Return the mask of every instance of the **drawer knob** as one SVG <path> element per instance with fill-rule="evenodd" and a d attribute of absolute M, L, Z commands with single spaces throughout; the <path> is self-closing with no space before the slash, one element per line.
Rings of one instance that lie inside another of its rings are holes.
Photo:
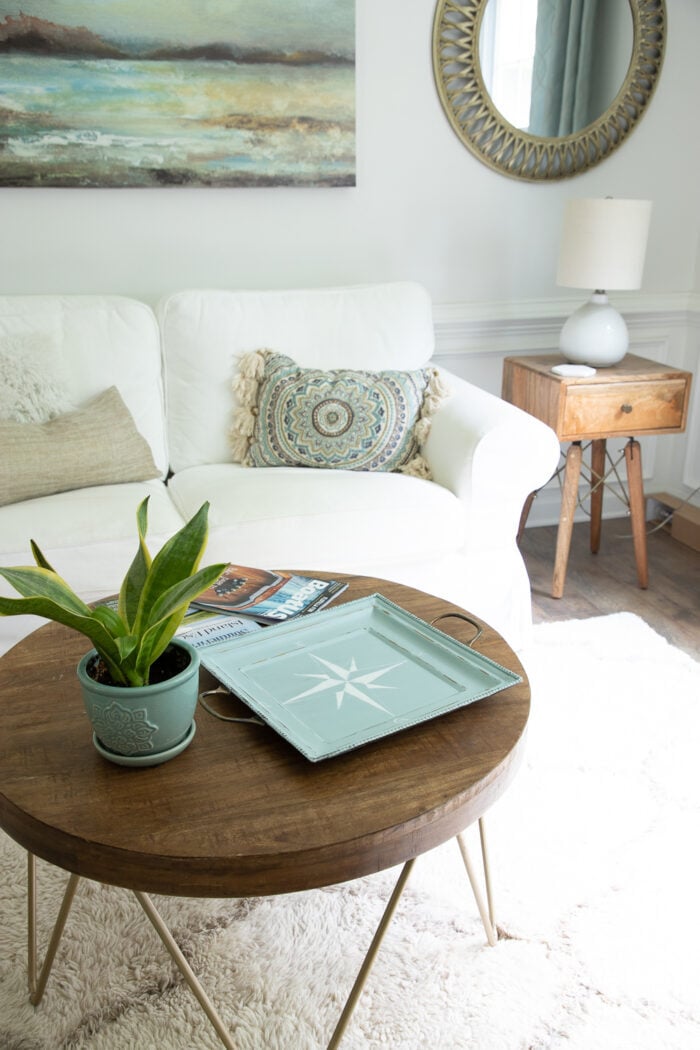
<path fill-rule="evenodd" d="M 623 403 L 621 407 L 621 411 L 626 414 L 630 414 L 633 410 L 633 406 L 627 403 Z"/>

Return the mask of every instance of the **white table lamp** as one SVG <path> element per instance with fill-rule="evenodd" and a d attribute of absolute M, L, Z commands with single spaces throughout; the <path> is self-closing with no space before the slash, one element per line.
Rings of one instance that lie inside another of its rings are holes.
<path fill-rule="evenodd" d="M 566 205 L 556 284 L 566 287 L 594 289 L 591 299 L 572 314 L 566 322 L 560 336 L 560 350 L 569 362 L 607 368 L 621 361 L 627 351 L 629 340 L 626 323 L 617 310 L 609 303 L 606 290 L 637 290 L 641 284 L 652 205 L 651 201 L 610 198 L 569 200 Z"/>

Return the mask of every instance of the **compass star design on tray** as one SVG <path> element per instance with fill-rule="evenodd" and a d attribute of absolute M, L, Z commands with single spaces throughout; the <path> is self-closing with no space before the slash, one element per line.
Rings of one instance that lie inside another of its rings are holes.
<path fill-rule="evenodd" d="M 310 652 L 310 657 L 326 667 L 333 673 L 318 674 L 297 672 L 298 677 L 318 679 L 317 684 L 285 701 L 284 705 L 292 704 L 324 691 L 341 687 L 336 693 L 336 706 L 339 711 L 347 694 L 391 716 L 391 712 L 358 687 L 363 686 L 366 690 L 395 689 L 395 685 L 375 684 L 377 678 L 402 665 L 403 661 L 372 671 L 364 671 L 358 674 L 356 659 L 351 657 L 350 666 L 345 668 Z"/>

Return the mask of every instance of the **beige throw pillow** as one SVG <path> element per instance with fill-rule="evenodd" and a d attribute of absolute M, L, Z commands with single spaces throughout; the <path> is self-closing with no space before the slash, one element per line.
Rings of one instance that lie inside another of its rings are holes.
<path fill-rule="evenodd" d="M 42 423 L 19 423 L 0 420 L 0 506 L 63 491 L 101 485 L 139 481 L 158 476 L 149 445 L 139 432 L 116 387 L 111 387 L 76 410 Z"/>

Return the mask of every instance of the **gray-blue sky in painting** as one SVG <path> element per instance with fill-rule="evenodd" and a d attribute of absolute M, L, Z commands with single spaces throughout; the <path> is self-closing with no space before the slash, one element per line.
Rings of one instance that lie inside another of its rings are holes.
<path fill-rule="evenodd" d="M 290 49 L 311 48 L 331 51 L 351 58 L 354 54 L 354 3 L 347 0 L 21 0 L 21 2 L 0 2 L 0 18 L 9 15 L 16 17 L 20 12 L 64 25 L 83 26 L 106 38 L 194 45 L 215 41 L 247 47 L 262 46 Z"/>

